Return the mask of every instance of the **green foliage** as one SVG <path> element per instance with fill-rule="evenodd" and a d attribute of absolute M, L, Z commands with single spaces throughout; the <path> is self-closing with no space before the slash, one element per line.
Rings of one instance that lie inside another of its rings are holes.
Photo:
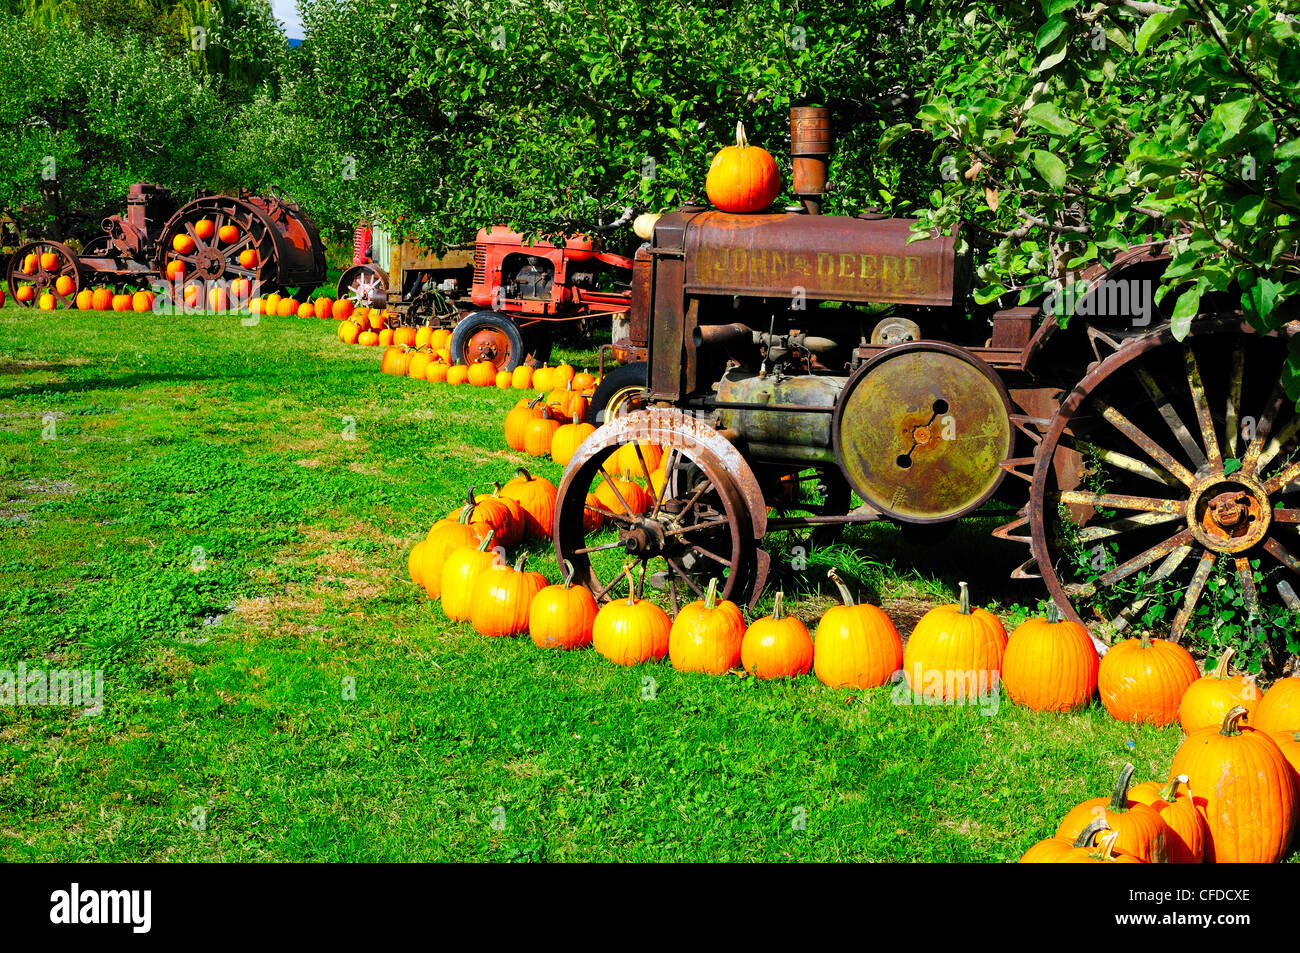
<path fill-rule="evenodd" d="M 921 227 L 965 221 L 981 253 L 978 271 L 984 301 L 1018 289 L 1025 302 L 1097 258 L 1108 259 L 1137 241 L 1179 236 L 1157 300 L 1167 299 L 1176 334 L 1185 335 L 1205 293 L 1231 292 L 1255 327 L 1268 330 L 1281 326 L 1293 309 L 1282 305 L 1300 292 L 1300 282 L 1285 264 L 1300 239 L 1300 103 L 1296 81 L 1300 66 L 1296 0 L 1254 3 L 1172 0 L 1163 4 L 1020 0 L 997 5 L 942 2 L 934 5 L 943 33 L 933 95 L 918 113 L 920 125 L 938 141 L 932 162 L 951 156 L 953 173 L 936 187 Z"/>

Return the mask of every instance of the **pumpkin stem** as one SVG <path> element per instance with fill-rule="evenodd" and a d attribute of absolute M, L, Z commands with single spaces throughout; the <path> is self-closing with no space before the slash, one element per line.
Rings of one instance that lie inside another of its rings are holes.
<path fill-rule="evenodd" d="M 493 481 L 492 486 L 493 484 L 494 490 L 491 497 L 495 498 L 500 498 L 502 487 L 499 481 Z"/>
<path fill-rule="evenodd" d="M 529 553 L 523 551 L 519 556 L 515 564 L 514 569 L 515 572 L 519 573 L 523 572 L 523 568 Z"/>
<path fill-rule="evenodd" d="M 539 394 L 538 397 L 529 402 L 527 406 L 530 409 L 534 408 L 537 404 L 545 399 L 545 394 Z"/>
<path fill-rule="evenodd" d="M 459 514 L 458 522 L 462 524 L 468 524 L 475 508 L 472 502 L 462 507 Z"/>
<path fill-rule="evenodd" d="M 527 469 L 523 467 L 519 467 L 515 472 L 516 477 L 520 477 L 529 482 L 534 479 Z"/>
<path fill-rule="evenodd" d="M 467 504 L 472 507 L 475 505 L 475 485 L 470 485 L 469 488 L 467 498 Z"/>
<path fill-rule="evenodd" d="M 1058 607 L 1054 601 L 1048 604 L 1046 619 L 1051 624 L 1056 624 L 1060 622 L 1062 618 Z"/>
<path fill-rule="evenodd" d="M 1237 706 L 1227 712 L 1223 721 L 1220 733 L 1226 737 L 1234 737 L 1241 733 L 1238 722 L 1247 714 L 1247 710 L 1241 706 Z"/>
<path fill-rule="evenodd" d="M 842 604 L 849 607 L 855 604 L 851 594 L 847 586 L 837 573 L 836 569 L 833 566 L 828 572 L 827 577 L 833 581 L 838 588 L 841 595 Z"/>
<path fill-rule="evenodd" d="M 563 577 L 563 584 L 565 589 L 571 588 L 574 573 L 574 569 L 570 561 L 566 559 L 562 561 Z"/>
<path fill-rule="evenodd" d="M 736 126 L 736 147 L 742 149 L 747 148 L 748 144 L 742 121 L 738 120 Z"/>
<path fill-rule="evenodd" d="M 576 410 L 572 414 L 572 423 L 576 426 L 580 421 L 579 419 L 580 415 Z"/>
<path fill-rule="evenodd" d="M 782 590 L 778 590 L 775 599 L 773 611 L 771 618 L 775 620 L 779 620 L 785 617 L 783 606 L 783 597 L 784 595 Z"/>
<path fill-rule="evenodd" d="M 705 595 L 704 604 L 706 609 L 714 609 L 716 605 L 717 585 L 718 581 L 716 577 L 711 578 Z"/>
<path fill-rule="evenodd" d="M 632 575 L 631 570 L 634 564 L 631 560 L 623 565 L 622 574 L 626 576 L 629 584 L 629 593 L 627 605 L 632 606 L 636 604 L 635 593 L 635 582 Z"/>
<path fill-rule="evenodd" d="M 1117 812 L 1124 812 L 1128 810 L 1128 792 L 1135 769 L 1134 763 L 1126 763 L 1120 773 L 1112 794 L 1110 810 Z"/>
<path fill-rule="evenodd" d="M 1110 826 L 1105 817 L 1099 816 L 1086 826 L 1071 845 L 1076 848 L 1085 848 L 1092 846 L 1094 838 L 1103 830 L 1110 830 Z"/>
<path fill-rule="evenodd" d="M 478 547 L 478 552 L 486 552 L 490 545 L 494 535 L 495 531 L 490 529 L 481 541 Z"/>
<path fill-rule="evenodd" d="M 1140 647 L 1143 649 L 1149 649 L 1151 646 L 1151 634 L 1149 630 L 1143 630 L 1140 637 Z"/>
<path fill-rule="evenodd" d="M 1114 846 L 1118 838 L 1118 832 L 1112 832 L 1109 836 L 1105 836 L 1099 839 L 1099 847 L 1101 847 L 1100 859 L 1105 862 L 1113 861 L 1113 852 Z"/>
<path fill-rule="evenodd" d="M 971 614 L 969 587 L 967 582 L 963 581 L 959 583 L 960 594 L 959 597 L 959 610 L 960 614 L 967 615 Z"/>
<path fill-rule="evenodd" d="M 1213 672 L 1213 676 L 1217 679 L 1226 679 L 1230 677 L 1228 667 L 1229 663 L 1235 652 L 1235 648 L 1227 647 L 1219 658 Z"/>
<path fill-rule="evenodd" d="M 1172 804 L 1176 799 L 1178 785 L 1181 783 L 1187 788 L 1188 784 L 1188 778 L 1186 774 L 1173 777 L 1164 788 L 1160 790 L 1159 795 L 1162 800 Z M 1190 789 L 1188 786 L 1188 793 L 1190 794 Z"/>

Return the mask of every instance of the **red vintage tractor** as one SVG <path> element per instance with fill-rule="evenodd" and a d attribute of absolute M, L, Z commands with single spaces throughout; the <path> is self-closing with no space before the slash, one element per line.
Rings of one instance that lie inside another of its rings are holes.
<path fill-rule="evenodd" d="M 590 237 L 573 237 L 560 246 L 546 241 L 525 242 L 523 234 L 502 226 L 480 229 L 473 247 L 454 248 L 438 256 L 409 241 L 393 248 L 388 271 L 373 262 L 348 268 L 339 281 L 338 296 L 352 299 L 359 306 L 381 306 L 385 303 L 399 325 L 452 328 L 451 357 L 459 363 L 489 361 L 507 371 L 526 361 L 539 365 L 549 356 L 553 334 L 558 325 L 625 314 L 630 306 L 631 259 L 601 251 Z"/>

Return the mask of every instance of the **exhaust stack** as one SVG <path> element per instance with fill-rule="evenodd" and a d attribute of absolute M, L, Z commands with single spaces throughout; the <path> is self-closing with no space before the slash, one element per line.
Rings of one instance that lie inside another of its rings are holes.
<path fill-rule="evenodd" d="M 799 198 L 808 214 L 820 214 L 822 199 L 826 191 L 829 165 L 828 160 L 833 141 L 830 111 L 827 107 L 804 106 L 791 108 L 791 154 L 793 162 L 792 192 Z"/>

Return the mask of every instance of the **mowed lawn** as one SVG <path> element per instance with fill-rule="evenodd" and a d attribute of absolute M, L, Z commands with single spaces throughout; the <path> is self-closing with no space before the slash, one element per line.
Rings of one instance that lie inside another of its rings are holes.
<path fill-rule="evenodd" d="M 274 317 L 245 328 L 236 317 L 35 312 L 6 306 L 0 323 L 0 669 L 103 669 L 105 710 L 98 717 L 53 707 L 0 707 L 0 858 L 7 860 L 1014 860 L 1080 800 L 1107 792 L 1125 760 L 1136 762 L 1139 779 L 1165 777 L 1180 731 L 1117 724 L 1096 704 L 1073 716 L 1036 715 L 1004 699 L 992 716 L 976 708 L 896 705 L 890 687 L 864 693 L 827 689 L 811 676 L 786 683 L 678 674 L 666 663 L 624 670 L 591 652 L 542 652 L 527 639 L 487 639 L 447 619 L 405 575 L 408 548 L 475 483 L 483 487 L 534 461 L 505 448 L 500 423 L 517 392 L 427 384 L 378 374 L 379 351 L 339 344 L 333 323 Z M 928 546 L 901 541 L 892 526 L 855 531 L 847 540 L 862 549 L 852 582 L 896 613 L 905 636 L 919 611 L 951 595 L 962 572 L 979 579 L 976 599 L 995 600 L 1011 626 L 1042 593 L 1004 577 L 1026 554 L 974 524 Z M 786 584 L 810 629 L 829 598 L 816 592 L 825 561 Z M 539 542 L 531 565 L 558 579 L 553 553 Z M 558 483 L 560 469 L 549 461 L 534 468 Z"/>

